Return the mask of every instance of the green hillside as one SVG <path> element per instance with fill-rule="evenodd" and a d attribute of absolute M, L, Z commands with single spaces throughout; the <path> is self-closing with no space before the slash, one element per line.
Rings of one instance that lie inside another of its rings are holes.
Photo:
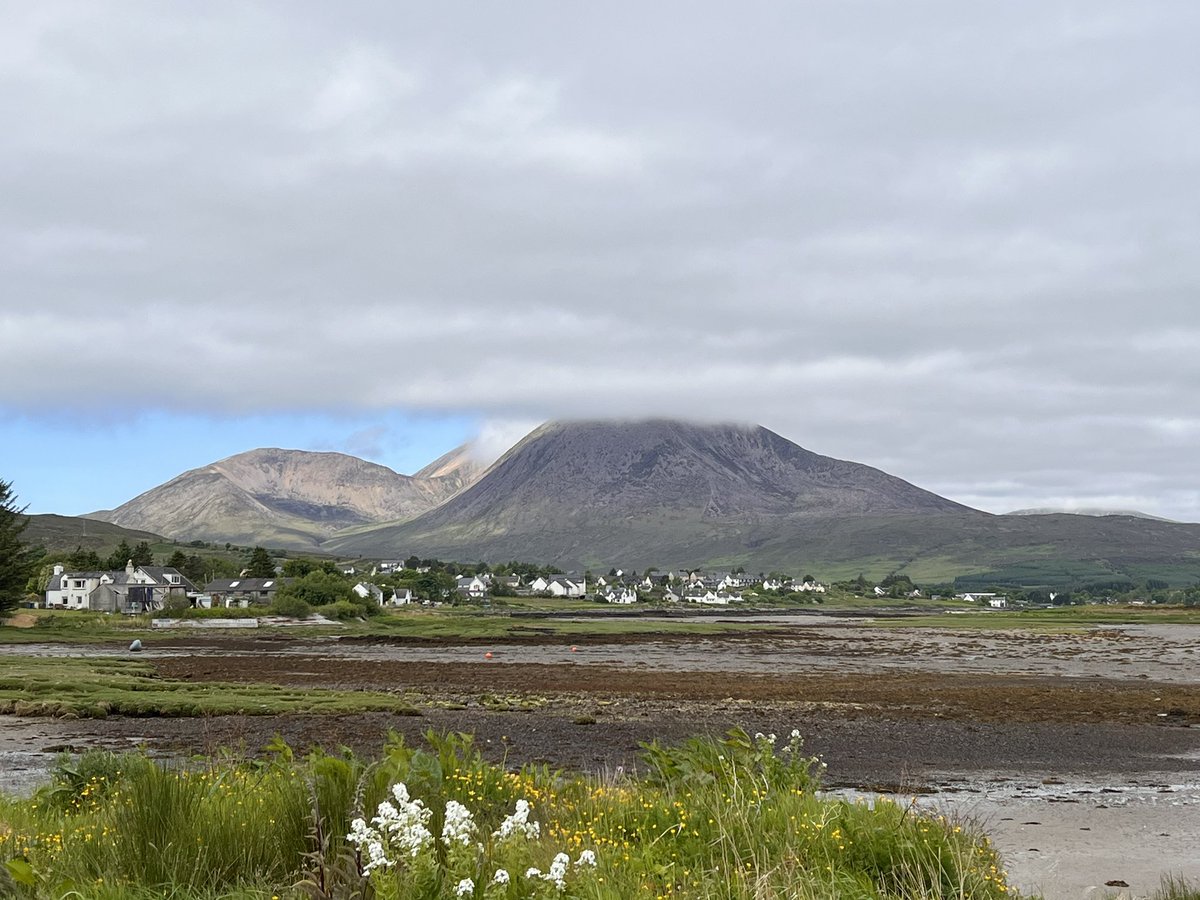
<path fill-rule="evenodd" d="M 50 552 L 68 552 L 78 547 L 95 551 L 102 556 L 112 552 L 123 540 L 132 545 L 145 541 L 152 545 L 164 543 L 164 538 L 152 532 L 130 529 L 91 519 L 50 514 L 29 515 L 30 524 L 23 538 L 29 543 L 45 547 Z"/>

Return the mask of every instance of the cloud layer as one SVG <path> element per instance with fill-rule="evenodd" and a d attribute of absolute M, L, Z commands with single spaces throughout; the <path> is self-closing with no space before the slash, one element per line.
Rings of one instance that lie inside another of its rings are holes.
<path fill-rule="evenodd" d="M 1178 3 L 1028 2 L 965 4 L 948 1 L 901 4 L 854 2 L 715 4 L 442 4 L 418 11 L 367 4 L 35 4 L 10 13 L 0 39 L 0 103 L 12 124 L 0 146 L 0 266 L 4 279 L 0 342 L 7 356 L 0 405 L 9 412 L 47 416 L 132 408 L 224 415 L 405 409 L 478 414 L 498 422 L 563 416 L 668 415 L 761 422 L 812 449 L 872 463 L 958 500 L 995 510 L 1062 503 L 1132 507 L 1200 520 L 1200 484 L 1190 452 L 1200 434 L 1199 242 L 1200 68 L 1193 46 L 1200 10 Z"/>

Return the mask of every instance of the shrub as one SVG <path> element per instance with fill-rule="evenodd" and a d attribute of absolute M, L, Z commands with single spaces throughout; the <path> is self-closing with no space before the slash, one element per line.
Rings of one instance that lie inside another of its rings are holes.
<path fill-rule="evenodd" d="M 329 619 L 346 620 L 366 617 L 367 613 L 363 605 L 345 600 L 316 607 L 315 612 Z"/>
<path fill-rule="evenodd" d="M 273 614 L 299 619 L 305 619 L 311 614 L 312 609 L 309 603 L 303 599 L 293 596 L 284 596 L 276 599 L 271 608 Z"/>

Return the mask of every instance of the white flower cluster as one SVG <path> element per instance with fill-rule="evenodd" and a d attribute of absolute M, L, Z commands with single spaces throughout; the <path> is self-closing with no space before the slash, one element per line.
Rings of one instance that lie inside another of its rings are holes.
<path fill-rule="evenodd" d="M 406 784 L 398 783 L 392 787 L 393 802 L 385 800 L 379 804 L 370 826 L 361 818 L 353 819 L 347 840 L 366 852 L 368 860 L 362 871 L 367 874 L 379 867 L 387 868 L 395 865 L 395 860 L 388 858 L 385 847 L 411 857 L 416 857 L 422 849 L 432 843 L 432 835 L 427 826 L 431 813 L 420 800 L 410 799 Z"/>
<path fill-rule="evenodd" d="M 535 867 L 531 867 L 526 871 L 525 877 L 531 879 L 539 879 L 553 883 L 558 891 L 564 891 L 566 887 L 566 877 L 570 862 L 569 856 L 564 852 L 559 852 L 554 858 L 547 872 L 543 873 Z M 578 867 L 596 867 L 596 857 L 593 850 L 583 850 L 574 864 Z"/>
<path fill-rule="evenodd" d="M 346 838 L 361 850 L 366 853 L 367 861 L 363 868 L 363 874 L 368 875 L 376 868 L 381 867 L 386 868 L 394 865 L 394 860 L 388 859 L 385 852 L 380 834 L 367 826 L 366 820 L 357 817 L 351 824 L 352 831 Z"/>
<path fill-rule="evenodd" d="M 444 823 L 441 836 L 443 843 L 448 847 L 458 843 L 466 847 L 471 844 L 476 828 L 471 812 L 462 804 L 455 800 L 448 800 L 445 809 Z"/>
<path fill-rule="evenodd" d="M 374 870 L 392 868 L 405 856 L 415 858 L 435 841 L 428 827 L 432 812 L 419 800 L 410 798 L 406 785 L 398 782 L 391 789 L 392 799 L 381 802 L 369 825 L 363 818 L 353 819 L 347 839 L 367 858 L 362 873 L 369 876 Z M 477 831 L 477 825 L 469 808 L 455 800 L 447 800 L 441 839 L 447 847 L 472 845 Z M 514 812 L 503 820 L 492 836 L 499 844 L 514 838 L 536 839 L 540 837 L 540 823 L 530 820 L 531 806 L 526 799 L 516 801 Z M 564 891 L 571 859 L 564 851 L 556 855 L 545 874 L 533 866 L 526 871 L 526 878 L 552 882 L 558 891 Z M 456 884 L 455 897 L 460 899 L 475 895 L 475 881 L 464 877 Z M 577 868 L 596 867 L 596 853 L 589 849 L 582 851 L 574 864 Z M 504 886 L 511 882 L 510 872 L 498 867 L 489 885 Z M 485 850 L 482 844 L 476 844 L 479 851 Z"/>
<path fill-rule="evenodd" d="M 527 800 L 519 799 L 516 803 L 514 812 L 503 820 L 497 830 L 493 833 L 493 837 L 502 842 L 518 835 L 531 839 L 537 839 L 540 835 L 540 824 L 535 821 L 530 823 L 529 818 L 531 807 Z"/>

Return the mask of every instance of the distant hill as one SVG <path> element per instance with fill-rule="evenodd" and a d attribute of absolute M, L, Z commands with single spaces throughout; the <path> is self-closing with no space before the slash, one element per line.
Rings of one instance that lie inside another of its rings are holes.
<path fill-rule="evenodd" d="M 1120 516 L 1166 522 L 1176 522 L 1173 520 L 1133 510 L 1098 508 L 1062 508 L 1044 507 L 1042 508 L 1029 508 L 1015 510 L 1007 514 L 1013 516 L 1050 515 L 1076 515 L 1098 517 Z"/>
<path fill-rule="evenodd" d="M 1200 581 L 1200 527 L 1125 517 L 1094 518 L 1076 515 L 995 516 L 963 506 L 870 467 L 815 454 L 763 428 L 656 422 L 553 423 L 537 429 L 496 462 L 475 484 L 442 505 L 406 523 L 368 528 L 333 538 L 324 545 L 334 552 L 370 555 L 414 554 L 471 561 L 524 559 L 583 569 L 742 565 L 753 571 L 809 571 L 826 578 L 852 577 L 861 572 L 873 578 L 901 571 L 920 581 L 946 581 L 963 574 L 1012 584 L 1051 585 L 1158 577 L 1179 585 Z"/>
<path fill-rule="evenodd" d="M 29 544 L 45 547 L 50 552 L 69 552 L 80 546 L 85 550 L 93 550 L 102 556 L 111 553 L 124 539 L 131 547 L 143 541 L 153 544 L 164 541 L 161 536 L 147 531 L 124 528 L 113 524 L 82 517 L 72 517 L 50 514 L 29 515 L 30 524 L 22 538 Z"/>
<path fill-rule="evenodd" d="M 375 523 L 409 519 L 429 509 L 461 490 L 477 472 L 461 448 L 442 458 L 436 475 L 404 476 L 382 466 L 343 454 L 270 448 L 253 450 L 186 472 L 114 509 L 90 514 L 90 518 L 132 528 L 148 529 L 178 540 L 207 540 L 296 549 L 312 549 L 340 530 Z"/>

